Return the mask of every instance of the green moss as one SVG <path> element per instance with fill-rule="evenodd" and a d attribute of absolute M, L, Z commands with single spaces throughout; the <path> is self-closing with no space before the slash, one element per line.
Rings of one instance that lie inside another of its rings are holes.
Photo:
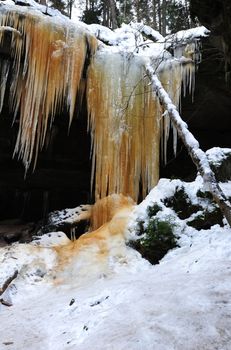
<path fill-rule="evenodd" d="M 151 218 L 145 230 L 145 236 L 138 240 L 130 242 L 129 245 L 139 251 L 143 257 L 153 264 L 157 264 L 164 256 L 169 250 L 177 246 L 177 239 L 174 234 L 173 230 L 176 225 L 173 222 L 171 218 L 165 220 L 165 221 L 155 218 Z"/>
<path fill-rule="evenodd" d="M 149 219 L 153 218 L 158 212 L 162 210 L 162 208 L 156 203 L 155 203 L 152 205 L 147 207 L 147 214 Z M 140 221 L 137 221 L 137 228 L 136 232 L 137 236 L 140 236 L 147 232 L 146 231 L 144 227 L 144 223 L 146 223 L 142 220 L 138 220 Z"/>
<path fill-rule="evenodd" d="M 160 210 L 161 212 L 162 208 L 156 203 L 155 202 L 152 206 L 148 206 L 147 209 L 147 214 L 149 218 L 151 218 L 156 215 Z"/>

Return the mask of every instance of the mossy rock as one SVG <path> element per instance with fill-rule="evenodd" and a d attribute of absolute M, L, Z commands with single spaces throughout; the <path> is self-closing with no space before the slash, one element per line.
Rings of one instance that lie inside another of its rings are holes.
<path fill-rule="evenodd" d="M 183 220 L 188 218 L 193 214 L 203 209 L 200 205 L 194 205 L 190 200 L 184 189 L 183 185 L 181 188 L 177 187 L 174 196 L 165 199 L 164 204 L 168 207 L 172 208 L 177 214 L 179 218 Z"/>
<path fill-rule="evenodd" d="M 158 212 L 162 210 L 162 208 L 156 203 L 154 203 L 154 204 L 147 207 L 147 214 L 149 219 L 153 218 Z M 145 221 L 141 220 L 138 220 L 137 223 L 136 231 L 136 235 L 139 236 L 143 235 L 146 231 L 145 230 L 145 226 L 144 228 Z"/>
<path fill-rule="evenodd" d="M 200 189 L 199 189 L 196 194 L 198 198 L 205 199 L 212 201 L 213 199 L 212 195 L 211 193 L 207 191 L 203 191 Z"/>
<path fill-rule="evenodd" d="M 223 216 L 219 208 L 215 207 L 214 206 L 214 210 L 210 212 L 208 211 L 207 210 L 202 213 L 199 214 L 191 220 L 187 222 L 187 225 L 193 227 L 198 230 L 205 229 L 203 230 L 210 229 L 212 225 L 218 224 L 223 227 Z"/>
<path fill-rule="evenodd" d="M 207 151 L 206 153 L 208 157 L 209 163 L 211 167 L 215 174 L 217 181 L 224 182 L 231 180 L 231 149 L 224 149 L 216 147 L 216 148 Z M 211 150 L 217 150 L 212 152 L 216 153 L 217 152 L 218 156 L 217 159 L 211 155 Z"/>

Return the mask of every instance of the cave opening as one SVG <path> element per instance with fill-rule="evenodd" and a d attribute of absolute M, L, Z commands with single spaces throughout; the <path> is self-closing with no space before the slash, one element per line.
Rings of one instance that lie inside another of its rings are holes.
<path fill-rule="evenodd" d="M 46 221 L 48 213 L 65 208 L 75 207 L 84 203 L 92 203 L 90 184 L 91 170 L 90 151 L 91 143 L 90 136 L 87 131 L 87 119 L 86 96 L 83 97 L 82 107 L 75 116 L 69 130 L 69 125 L 68 112 L 65 107 L 55 118 L 52 126 L 47 135 L 44 148 L 39 155 L 37 165 L 34 171 L 30 168 L 25 177 L 25 169 L 21 161 L 12 157 L 18 128 L 17 121 L 12 125 L 12 117 L 5 103 L 0 120 L 0 162 L 1 166 L 0 179 L 0 220 L 11 221 L 14 219 L 24 222 L 39 222 L 43 225 Z"/>

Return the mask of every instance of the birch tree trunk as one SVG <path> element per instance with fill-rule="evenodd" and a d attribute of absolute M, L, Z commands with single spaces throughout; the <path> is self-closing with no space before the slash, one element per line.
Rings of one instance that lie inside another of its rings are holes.
<path fill-rule="evenodd" d="M 146 69 L 147 74 L 151 80 L 152 86 L 158 97 L 160 102 L 167 111 L 172 123 L 176 129 L 179 136 L 187 149 L 187 150 L 198 170 L 203 179 L 205 185 L 209 192 L 211 193 L 214 200 L 218 205 L 221 211 L 227 220 L 231 227 L 231 205 L 217 182 L 214 174 L 210 167 L 206 154 L 200 148 L 198 141 L 194 138 L 193 134 L 189 131 L 186 123 L 182 120 L 176 107 L 172 102 L 169 96 L 163 87 L 160 81 L 151 66 L 147 66 Z"/>

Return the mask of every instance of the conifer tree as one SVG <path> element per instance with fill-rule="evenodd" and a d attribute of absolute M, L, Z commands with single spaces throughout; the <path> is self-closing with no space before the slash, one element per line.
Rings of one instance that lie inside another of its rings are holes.
<path fill-rule="evenodd" d="M 66 8 L 66 4 L 64 0 L 51 0 L 50 3 L 50 7 L 51 7 L 58 10 L 62 13 L 66 15 L 66 11 L 65 13 Z"/>
<path fill-rule="evenodd" d="M 102 3 L 101 1 L 93 0 L 87 0 L 85 3 L 85 9 L 83 12 L 82 18 L 81 19 L 82 21 L 88 24 L 96 23 L 97 24 L 101 24 L 101 22 L 100 18 L 102 14 Z"/>
<path fill-rule="evenodd" d="M 112 29 L 114 29 L 118 27 L 119 23 L 119 11 L 116 5 L 116 1 L 114 0 L 102 0 L 98 1 L 90 0 L 91 1 L 86 1 L 86 5 L 85 9 L 83 13 L 82 19 L 85 23 L 89 24 L 94 23 L 99 23 L 103 25 Z"/>
<path fill-rule="evenodd" d="M 171 1 L 167 4 L 166 11 L 166 17 L 168 29 L 171 32 L 176 32 L 180 30 L 189 29 L 190 27 L 190 20 L 189 7 L 187 6 L 187 2 L 183 3 L 178 2 L 174 0 L 175 1 Z"/>
<path fill-rule="evenodd" d="M 119 22 L 120 24 L 124 23 L 128 23 L 132 21 L 133 19 L 133 12 L 132 14 L 133 5 L 131 0 L 120 0 L 119 3 Z"/>

